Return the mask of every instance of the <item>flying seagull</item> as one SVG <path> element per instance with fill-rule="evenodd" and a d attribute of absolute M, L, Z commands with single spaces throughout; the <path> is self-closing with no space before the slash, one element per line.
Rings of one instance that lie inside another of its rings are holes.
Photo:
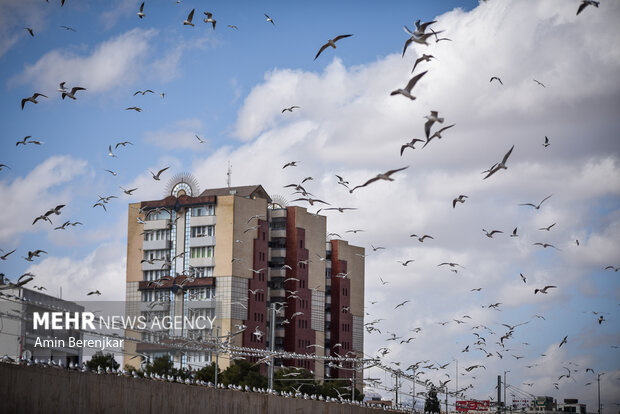
<path fill-rule="evenodd" d="M 496 76 L 492 76 L 494 77 L 491 77 L 489 82 L 491 83 L 493 80 L 497 80 L 502 86 L 503 84 L 502 80 L 498 77 Z"/>
<path fill-rule="evenodd" d="M 567 343 L 567 336 L 565 336 L 561 342 L 559 346 L 559 349 L 563 344 Z"/>
<path fill-rule="evenodd" d="M 115 149 L 116 149 L 120 146 L 126 147 L 124 146 L 128 145 L 132 145 L 134 144 L 128 141 L 124 141 L 122 142 L 116 143 L 115 145 Z"/>
<path fill-rule="evenodd" d="M 606 270 L 610 269 L 615 271 L 616 273 L 620 268 L 620 266 L 616 267 L 615 267 L 611 265 L 607 266 L 606 265 L 605 270 Z"/>
<path fill-rule="evenodd" d="M 21 99 L 21 109 L 23 110 L 26 102 L 31 102 L 35 104 L 39 103 L 38 102 L 36 99 L 40 96 L 47 98 L 49 98 L 45 95 L 40 93 L 35 93 L 30 97 Z"/>
<path fill-rule="evenodd" d="M 554 245 L 546 243 L 542 243 L 538 242 L 537 243 L 533 243 L 533 245 L 539 245 L 543 247 L 544 248 L 551 247 L 557 249 Z"/>
<path fill-rule="evenodd" d="M 412 100 L 416 100 L 416 97 L 410 94 L 412 89 L 415 85 L 427 72 L 426 70 L 410 79 L 408 83 L 404 88 L 395 90 L 390 93 L 391 96 L 395 95 L 400 94 Z"/>
<path fill-rule="evenodd" d="M 545 136 L 545 139 L 543 144 L 542 144 L 545 148 L 549 146 L 550 144 L 549 140 L 547 136 Z"/>
<path fill-rule="evenodd" d="M 208 143 L 207 142 L 207 141 L 202 139 L 197 135 L 195 135 L 195 136 L 200 144 Z"/>
<path fill-rule="evenodd" d="M 438 111 L 431 111 L 430 115 L 423 117 L 427 119 L 427 121 L 425 124 L 425 132 L 427 140 L 428 142 L 429 140 L 430 129 L 435 122 L 443 123 L 445 119 L 438 116 Z"/>
<path fill-rule="evenodd" d="M 484 229 L 481 230 L 485 233 L 485 234 L 487 237 L 492 238 L 495 233 L 503 233 L 503 231 L 495 230 L 490 231 L 490 232 Z"/>
<path fill-rule="evenodd" d="M 212 24 L 212 28 L 214 31 L 216 24 L 216 20 L 212 18 L 213 14 L 210 12 L 204 12 L 204 14 L 208 17 L 204 19 L 204 23 L 210 23 Z"/>
<path fill-rule="evenodd" d="M 440 129 L 440 130 L 434 132 L 434 134 L 429 137 L 422 148 L 424 148 L 432 139 L 436 137 L 436 138 L 440 139 L 442 138 L 441 133 L 446 130 L 454 126 L 455 126 L 455 124 L 451 124 L 453 125 L 450 125 Z M 442 119 L 443 121 L 443 117 L 438 119 Z"/>
<path fill-rule="evenodd" d="M 160 175 L 165 171 L 171 167 L 166 167 L 160 170 L 159 170 L 157 174 L 155 174 L 151 171 L 149 169 L 149 171 L 152 175 L 153 179 L 159 181 L 160 179 Z"/>
<path fill-rule="evenodd" d="M 426 234 L 420 237 L 419 238 L 417 234 L 411 234 L 410 237 L 415 237 L 417 238 L 419 242 L 423 242 L 425 238 L 435 239 L 431 236 Z"/>
<path fill-rule="evenodd" d="M 124 193 L 128 195 L 132 195 L 132 192 L 137 190 L 138 188 L 129 189 L 125 189 L 122 187 L 118 187 L 122 189 Z"/>
<path fill-rule="evenodd" d="M 537 229 L 539 230 L 543 230 L 550 231 L 550 229 L 554 226 L 555 226 L 556 223 L 553 223 L 553 224 L 547 227 L 539 228 Z"/>
<path fill-rule="evenodd" d="M 359 188 L 364 187 L 376 181 L 381 180 L 394 181 L 394 179 L 390 177 L 392 176 L 390 175 L 408 168 L 408 166 L 397 169 L 391 170 L 381 174 L 379 174 L 373 178 L 370 179 L 363 184 L 361 185 L 355 186 L 353 189 L 349 190 L 352 194 L 355 189 Z"/>
<path fill-rule="evenodd" d="M 271 22 L 275 27 L 275 23 L 273 19 L 269 17 L 270 16 L 265 13 L 264 14 L 265 18 L 266 16 L 266 21 L 269 22 Z"/>
<path fill-rule="evenodd" d="M 92 291 L 87 294 L 87 296 L 94 295 L 100 296 L 101 294 L 102 293 L 98 290 L 94 291 Z"/>
<path fill-rule="evenodd" d="M 600 2 L 599 1 L 589 0 L 582 0 L 582 2 L 579 6 L 576 15 L 579 15 L 586 7 L 590 5 L 598 8 Z"/>
<path fill-rule="evenodd" d="M 74 28 L 63 25 L 62 25 L 59 27 L 66 29 L 64 30 L 76 32 L 76 30 Z"/>
<path fill-rule="evenodd" d="M 127 110 L 133 110 L 137 112 L 141 112 L 142 110 L 142 108 L 134 106 L 132 107 L 128 107 L 124 109 Z"/>
<path fill-rule="evenodd" d="M 314 59 L 315 61 L 319 56 L 326 48 L 331 46 L 332 48 L 336 49 L 336 42 L 341 39 L 353 36 L 353 34 L 348 34 L 344 35 L 339 35 L 332 39 L 330 39 L 323 45 L 322 45 Z"/>
<path fill-rule="evenodd" d="M 409 263 L 415 261 L 412 259 L 410 259 L 404 262 L 402 261 L 396 261 L 401 264 L 405 267 L 409 264 Z"/>
<path fill-rule="evenodd" d="M 80 90 L 86 90 L 86 88 L 80 87 L 73 87 L 70 92 L 62 92 L 62 99 L 64 100 L 65 97 L 72 98 L 70 99 L 76 100 L 75 93 Z"/>
<path fill-rule="evenodd" d="M 293 109 L 297 108 L 301 108 L 299 106 L 293 105 L 293 106 L 286 108 L 282 109 L 282 113 L 286 112 L 284 111 L 293 112 Z"/>
<path fill-rule="evenodd" d="M 453 199 L 453 208 L 455 208 L 457 202 L 462 203 L 463 203 L 467 200 L 464 200 L 469 197 L 465 195 L 459 195 L 457 198 Z"/>
<path fill-rule="evenodd" d="M 534 83 L 535 81 L 536 83 L 544 88 L 545 88 L 545 85 L 539 81 L 535 79 L 533 79 Z"/>
<path fill-rule="evenodd" d="M 11 169 L 8 165 L 4 164 L 0 164 L 0 171 L 4 168 L 6 168 L 10 170 Z"/>
<path fill-rule="evenodd" d="M 414 146 L 416 142 L 425 142 L 424 140 L 415 138 L 411 141 L 401 146 L 400 156 L 401 154 L 401 157 L 403 153 L 406 148 L 416 149 L 415 148 Z"/>
<path fill-rule="evenodd" d="M 16 251 L 16 249 L 13 250 L 7 253 L 2 256 L 0 256 L 0 260 L 7 260 L 7 258 L 8 256 Z"/>
<path fill-rule="evenodd" d="M 192 9 L 188 16 L 186 20 L 184 20 L 183 25 L 188 25 L 194 27 L 194 25 L 192 22 L 192 21 L 194 14 L 195 9 Z"/>
<path fill-rule="evenodd" d="M 33 37 L 34 37 L 34 34 L 32 29 L 28 27 L 26 27 L 25 30 L 27 30 L 29 34 Z"/>
<path fill-rule="evenodd" d="M 154 91 L 150 89 L 147 89 L 143 91 L 141 90 L 136 91 L 133 95 L 134 96 L 138 95 L 139 94 L 143 95 L 143 96 L 147 93 L 154 93 Z"/>
<path fill-rule="evenodd" d="M 420 58 L 416 59 L 416 60 L 412 69 L 411 73 L 413 73 L 415 69 L 418 64 L 419 63 L 423 61 L 428 62 L 433 58 L 435 57 L 432 55 L 423 54 Z"/>
<path fill-rule="evenodd" d="M 519 235 L 517 233 L 517 229 L 518 229 L 516 226 L 515 228 L 510 236 L 511 237 L 518 237 Z"/>
<path fill-rule="evenodd" d="M 139 12 L 137 14 L 140 19 L 141 19 L 145 16 L 144 9 L 144 3 L 143 1 L 140 7 Z"/>
<path fill-rule="evenodd" d="M 557 286 L 550 285 L 545 287 L 541 289 L 536 288 L 535 290 L 535 294 L 538 294 L 536 293 L 541 292 L 543 294 L 548 294 L 547 290 L 551 288 L 557 288 Z"/>
<path fill-rule="evenodd" d="M 524 283 L 527 283 L 526 278 L 521 272 L 520 275 L 520 276 Z"/>
<path fill-rule="evenodd" d="M 491 168 L 490 169 L 488 173 L 483 179 L 485 179 L 489 177 L 501 169 L 507 169 L 506 163 L 512 152 L 514 148 L 514 144 L 510 149 L 504 156 L 501 162 L 495 165 Z"/>
<path fill-rule="evenodd" d="M 540 208 L 544 201 L 545 201 L 551 197 L 553 195 L 550 195 L 546 197 L 537 205 L 530 203 L 522 203 L 518 205 L 523 206 L 529 206 L 533 207 L 537 210 L 540 209 Z"/>

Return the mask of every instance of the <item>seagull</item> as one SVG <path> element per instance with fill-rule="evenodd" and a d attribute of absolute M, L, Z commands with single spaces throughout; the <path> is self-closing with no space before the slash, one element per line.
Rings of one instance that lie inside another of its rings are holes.
<path fill-rule="evenodd" d="M 602 324 L 603 321 L 605 321 L 604 317 L 601 315 L 600 314 L 598 321 L 599 326 L 601 324 Z"/>
<path fill-rule="evenodd" d="M 192 9 L 188 16 L 186 20 L 184 20 L 183 25 L 188 25 L 194 27 L 194 25 L 192 22 L 193 17 L 195 9 Z"/>
<path fill-rule="evenodd" d="M 120 142 L 115 144 L 115 148 L 116 150 L 119 146 L 123 146 L 124 147 L 129 144 L 129 145 L 133 145 L 134 144 L 128 141 L 123 141 L 125 142 Z"/>
<path fill-rule="evenodd" d="M 441 133 L 446 130 L 456 125 L 454 124 L 447 126 L 437 131 L 432 135 L 428 138 L 426 142 L 422 148 L 424 148 L 430 141 L 431 140 L 436 137 L 439 139 L 441 139 L 442 138 Z M 442 119 L 444 118 L 439 118 Z"/>
<path fill-rule="evenodd" d="M 404 31 L 410 35 L 410 36 L 406 41 L 403 48 L 402 57 L 403 57 L 409 45 L 413 42 L 420 44 L 429 45 L 426 41 L 428 38 L 442 32 L 438 32 L 426 33 L 422 32 L 417 28 L 415 32 L 411 32 L 407 27 L 408 26 L 403 26 Z"/>
<path fill-rule="evenodd" d="M 441 263 L 437 266 L 447 265 L 451 267 L 455 267 L 457 266 L 463 268 L 465 268 L 464 267 L 457 263 L 449 262 L 445 262 Z"/>
<path fill-rule="evenodd" d="M 545 85 L 539 81 L 535 79 L 533 79 L 534 83 L 535 81 L 536 83 L 544 88 L 545 88 Z"/>
<path fill-rule="evenodd" d="M 34 37 L 34 33 L 32 29 L 28 27 L 26 27 L 25 30 L 27 30 L 29 34 L 33 37 Z"/>
<path fill-rule="evenodd" d="M 616 272 L 620 269 L 620 265 L 619 267 L 615 267 L 611 265 L 605 267 L 605 270 L 610 269 L 615 271 Z"/>
<path fill-rule="evenodd" d="M 464 200 L 469 197 L 465 195 L 459 195 L 457 198 L 453 199 L 453 208 L 455 208 L 457 202 L 462 203 L 463 203 L 467 200 Z"/>
<path fill-rule="evenodd" d="M 418 64 L 419 63 L 423 61 L 429 62 L 435 56 L 431 55 L 423 54 L 420 58 L 416 59 L 416 60 L 412 69 L 411 73 L 413 73 L 415 69 Z"/>
<path fill-rule="evenodd" d="M 353 36 L 353 34 L 348 34 L 344 35 L 340 35 L 332 39 L 330 39 L 323 45 L 321 47 L 314 59 L 315 61 L 319 56 L 326 48 L 331 46 L 332 48 L 336 49 L 336 42 L 341 39 Z"/>
<path fill-rule="evenodd" d="M 535 294 L 539 292 L 543 293 L 544 294 L 548 294 L 547 290 L 551 288 L 557 288 L 557 286 L 550 285 L 545 287 L 541 289 L 535 289 Z"/>
<path fill-rule="evenodd" d="M 144 3 L 143 1 L 140 7 L 139 12 L 137 14 L 140 19 L 142 19 L 145 15 L 144 11 L 143 13 L 144 7 Z"/>
<path fill-rule="evenodd" d="M 411 301 L 409 300 L 407 300 L 403 302 L 398 304 L 394 309 L 398 309 L 396 308 L 403 306 L 407 303 Z"/>
<path fill-rule="evenodd" d="M 232 29 L 238 30 L 238 27 L 235 25 L 228 25 L 226 26 Z"/>
<path fill-rule="evenodd" d="M 426 70 L 410 79 L 408 83 L 404 88 L 395 90 L 390 93 L 391 96 L 395 95 L 400 94 L 412 100 L 416 100 L 416 97 L 410 94 L 412 89 L 416 84 L 427 72 Z"/>
<path fill-rule="evenodd" d="M 514 148 L 514 144 L 510 149 L 504 156 L 501 162 L 492 167 L 488 173 L 483 179 L 485 179 L 489 177 L 501 169 L 507 169 L 506 163 L 512 152 Z"/>
<path fill-rule="evenodd" d="M 410 259 L 404 262 L 402 261 L 396 261 L 401 264 L 405 267 L 409 264 L 409 263 L 415 261 L 412 259 Z"/>
<path fill-rule="evenodd" d="M 427 144 L 429 140 L 430 142 L 429 136 L 432 125 L 436 122 L 442 123 L 444 122 L 444 118 L 442 118 L 438 117 L 438 111 L 431 111 L 430 115 L 423 117 L 427 119 L 427 121 L 425 124 L 425 132 L 427 140 Z"/>
<path fill-rule="evenodd" d="M 373 251 L 381 250 L 385 250 L 385 247 L 381 247 L 381 246 L 376 247 L 371 244 L 371 249 L 372 247 Z"/>
<path fill-rule="evenodd" d="M 271 18 L 265 13 L 264 14 L 265 18 L 266 16 L 266 21 L 269 22 L 273 23 L 271 24 L 275 26 L 274 20 Z"/>
<path fill-rule="evenodd" d="M 534 245 L 539 245 L 543 247 L 543 248 L 552 247 L 556 249 L 557 249 L 554 245 L 546 243 L 542 243 L 538 242 L 533 244 Z"/>
<path fill-rule="evenodd" d="M 35 218 L 32 224 L 33 225 L 39 220 L 49 221 L 51 225 L 52 223 L 48 215 L 42 214 L 44 215 L 39 216 Z"/>
<path fill-rule="evenodd" d="M 26 102 L 31 102 L 35 104 L 39 103 L 38 102 L 36 99 L 40 96 L 47 98 L 49 98 L 45 95 L 40 93 L 34 93 L 31 97 L 25 98 L 22 99 L 21 104 L 21 109 L 23 110 Z"/>
<path fill-rule="evenodd" d="M 102 293 L 98 290 L 94 290 L 96 291 L 92 291 L 87 294 L 87 296 L 94 295 L 100 296 L 101 294 Z"/>
<path fill-rule="evenodd" d="M 355 189 L 359 188 L 364 187 L 376 181 L 381 180 L 394 181 L 394 179 L 390 177 L 393 174 L 400 171 L 404 170 L 408 168 L 408 166 L 397 169 L 391 170 L 390 170 L 384 173 L 378 175 L 366 181 L 364 184 L 356 186 L 353 189 L 349 190 L 352 194 Z"/>
<path fill-rule="evenodd" d="M 543 144 L 542 143 L 543 147 L 548 147 L 550 144 L 549 140 L 547 136 L 545 136 L 545 140 Z"/>
<path fill-rule="evenodd" d="M 435 239 L 431 236 L 426 234 L 421 237 L 418 237 L 419 236 L 415 234 L 411 234 L 410 237 L 414 237 L 418 238 L 419 243 L 420 242 L 423 242 L 425 238 Z"/>
<path fill-rule="evenodd" d="M 60 26 L 60 27 L 65 29 L 66 30 L 75 32 L 77 31 L 73 28 L 63 25 Z"/>
<path fill-rule="evenodd" d="M 520 276 L 524 283 L 528 283 L 526 281 L 526 277 L 521 273 L 520 272 Z"/>
<path fill-rule="evenodd" d="M 286 112 L 284 111 L 293 112 L 293 109 L 300 108 L 302 107 L 294 105 L 293 106 L 286 108 L 282 109 L 282 110 L 281 114 L 282 113 Z"/>
<path fill-rule="evenodd" d="M 299 199 L 292 200 L 292 202 L 297 201 L 305 201 L 309 202 L 312 207 L 316 202 L 322 203 L 325 204 L 330 205 L 330 204 L 319 199 L 305 198 L 297 198 Z"/>
<path fill-rule="evenodd" d="M 166 167 L 160 170 L 159 170 L 157 174 L 155 174 L 151 171 L 149 169 L 149 171 L 152 175 L 153 179 L 159 181 L 160 179 L 160 175 L 165 171 L 171 167 Z"/>
<path fill-rule="evenodd" d="M 105 169 L 103 170 L 107 172 L 108 172 L 114 176 L 118 176 L 116 175 L 119 174 L 111 170 Z"/>
<path fill-rule="evenodd" d="M 326 211 L 329 210 L 336 210 L 342 213 L 346 210 L 357 210 L 357 208 L 353 208 L 339 207 L 330 207 L 332 208 L 327 208 L 321 209 Z"/>
<path fill-rule="evenodd" d="M 13 250 L 7 253 L 2 256 L 0 256 L 0 260 L 7 260 L 7 258 L 8 256 L 16 251 L 16 249 Z"/>
<path fill-rule="evenodd" d="M 515 227 L 515 228 L 510 236 L 511 237 L 518 237 L 519 235 L 517 233 L 517 227 Z"/>
<path fill-rule="evenodd" d="M 403 153 L 406 148 L 416 149 L 415 148 L 414 146 L 416 142 L 425 142 L 424 140 L 415 138 L 411 141 L 401 146 L 400 155 L 402 156 Z"/>
<path fill-rule="evenodd" d="M 496 76 L 494 76 L 490 78 L 490 82 L 494 81 L 492 80 L 497 80 L 502 86 L 503 84 L 502 80 L 498 77 Z"/>
<path fill-rule="evenodd" d="M 207 142 L 207 141 L 202 139 L 197 135 L 195 135 L 195 136 L 200 144 L 208 143 Z"/>
<path fill-rule="evenodd" d="M 216 20 L 212 18 L 213 14 L 210 12 L 204 12 L 204 14 L 208 17 L 204 19 L 204 23 L 210 23 L 212 24 L 212 28 L 214 31 L 216 24 Z"/>
<path fill-rule="evenodd" d="M 48 216 L 52 214 L 59 215 L 61 214 L 60 210 L 64 207 L 66 206 L 64 205 L 57 205 L 57 206 L 53 208 L 48 210 L 45 214 L 45 216 Z"/>
<path fill-rule="evenodd" d="M 11 169 L 8 165 L 4 164 L 0 164 L 0 171 L 4 168 L 6 168 L 10 170 Z"/>
<path fill-rule="evenodd" d="M 582 0 L 582 2 L 579 7 L 577 11 L 576 15 L 579 15 L 586 7 L 590 5 L 598 8 L 600 2 L 599 1 L 589 0 Z"/>
<path fill-rule="evenodd" d="M 282 169 L 286 168 L 290 166 L 297 166 L 297 164 L 295 164 L 299 161 L 291 161 L 293 162 L 289 162 L 285 164 L 282 168 Z"/>
<path fill-rule="evenodd" d="M 122 188 L 124 187 L 118 187 L 122 189 L 124 193 L 128 195 L 132 195 L 132 192 L 137 190 L 139 188 L 127 189 L 129 190 Z"/>
<path fill-rule="evenodd" d="M 539 210 L 541 206 L 544 202 L 545 201 L 551 197 L 553 195 L 550 195 L 546 197 L 537 205 L 536 205 L 532 203 L 522 203 L 518 205 L 523 206 L 529 206 L 533 207 L 537 210 Z"/>
<path fill-rule="evenodd" d="M 555 226 L 556 223 L 553 223 L 553 224 L 547 227 L 540 228 L 537 230 L 543 230 L 550 231 L 550 229 L 554 226 Z"/>
<path fill-rule="evenodd" d="M 107 212 L 107 210 L 104 204 L 103 204 L 99 202 L 97 203 L 96 203 L 92 206 L 93 208 L 97 206 L 101 206 L 104 210 L 105 211 Z"/>
<path fill-rule="evenodd" d="M 117 158 L 117 156 L 113 154 L 111 147 L 111 143 L 109 146 L 109 149 L 108 156 L 115 158 Z"/>
<path fill-rule="evenodd" d="M 142 108 L 134 106 L 132 107 L 128 107 L 124 109 L 127 110 L 133 110 L 137 112 L 141 112 L 142 110 Z"/>
<path fill-rule="evenodd" d="M 37 249 L 39 250 L 32 251 L 28 251 L 28 257 L 24 257 L 25 260 L 32 262 L 34 257 L 40 257 L 40 254 L 43 253 L 47 254 L 47 252 L 43 250 Z"/>
<path fill-rule="evenodd" d="M 134 93 L 133 96 L 135 96 L 139 94 L 143 95 L 143 96 L 147 93 L 154 93 L 154 91 L 150 89 L 147 89 L 143 91 L 139 90 Z"/>
<path fill-rule="evenodd" d="M 558 348 L 560 348 L 563 344 L 567 343 L 567 336 L 565 336 L 561 342 Z"/>
<path fill-rule="evenodd" d="M 490 232 L 484 229 L 481 230 L 484 232 L 485 232 L 486 236 L 490 238 L 493 238 L 493 234 L 498 233 L 503 233 L 503 231 L 495 230 L 490 231 Z"/>
<path fill-rule="evenodd" d="M 391 283 L 389 282 L 384 281 L 381 277 L 379 277 L 381 284 L 384 285 Z"/>

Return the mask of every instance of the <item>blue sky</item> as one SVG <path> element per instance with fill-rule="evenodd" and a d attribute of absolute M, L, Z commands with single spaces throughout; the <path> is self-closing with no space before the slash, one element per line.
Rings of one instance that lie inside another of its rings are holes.
<path fill-rule="evenodd" d="M 36 0 L 0 4 L 0 124 L 2 128 L 0 162 L 12 168 L 0 170 L 0 196 L 6 208 L 0 216 L 0 249 L 17 251 L 0 264 L 0 271 L 12 279 L 29 270 L 53 293 L 61 284 L 64 297 L 81 301 L 89 290 L 100 289 L 103 299 L 123 300 L 127 203 L 163 197 L 166 182 L 181 171 L 193 173 L 202 188 L 225 186 L 227 163 L 232 163 L 233 185 L 262 184 L 270 194 L 294 199 L 283 186 L 313 176 L 307 190 L 335 205 L 359 208 L 344 214 L 329 212 L 329 231 L 364 228 L 349 240 L 370 250 L 370 244 L 385 246 L 386 251 L 372 252 L 366 263 L 367 322 L 382 317 L 382 334 L 365 335 L 365 350 L 369 356 L 386 343 L 387 331 L 403 335 L 418 325 L 424 329 L 410 345 L 393 343 L 385 361 L 409 365 L 423 358 L 444 363 L 458 358 L 460 366 L 485 363 L 486 372 L 459 378 L 459 385 L 473 383 L 472 399 L 492 396 L 496 374 L 509 369 L 515 384 L 535 382 L 532 394 L 585 400 L 594 412 L 595 388 L 586 387 L 585 367 L 607 372 L 601 387 L 606 410 L 611 408 L 620 394 L 618 335 L 619 278 L 607 265 L 620 266 L 620 175 L 617 114 L 619 103 L 620 50 L 617 46 L 619 5 L 608 1 L 574 16 L 579 2 L 472 1 L 378 2 L 213 2 L 208 5 L 187 1 L 145 2 L 145 19 L 136 16 L 140 2 L 122 1 L 101 4 Z M 502 325 L 528 322 L 516 330 L 505 358 L 488 358 L 480 351 L 460 352 L 473 338 L 471 326 L 483 324 L 495 332 L 493 343 L 504 333 Z M 433 27 L 454 41 L 411 46 L 404 58 L 400 56 L 407 36 L 402 27 L 417 21 L 439 20 Z M 453 128 L 423 149 L 400 151 L 401 144 L 423 136 L 424 117 L 436 109 Z M 425 52 L 436 58 L 418 66 L 429 73 L 414 87 L 415 102 L 388 93 L 407 84 L 414 60 Z M 379 182 L 350 194 L 336 183 L 335 173 L 358 185 L 378 173 L 409 165 L 392 183 Z M 85 224 L 62 232 L 33 219 L 58 203 L 67 205 L 53 224 L 77 220 Z M 508 168 L 483 181 L 481 174 L 514 145 Z M 325 40 L 341 34 L 354 34 L 326 51 L 315 61 L 314 57 Z M 56 90 L 61 82 L 87 89 L 63 101 Z M 569 362 L 576 363 L 573 379 L 553 386 Z M 21 99 L 36 92 L 49 96 L 20 110 Z M 31 264 L 20 258 L 36 248 L 50 252 Z M 100 196 L 115 195 L 106 212 L 92 206 Z M 447 260 L 464 265 L 457 275 L 436 265 Z M 473 318 L 466 324 L 439 326 L 438 321 L 459 319 L 466 314 Z M 517 204 L 540 200 L 553 193 L 538 211 Z M 216 30 L 202 22 L 204 11 L 211 11 L 217 21 Z M 113 150 L 117 158 L 108 157 L 108 147 L 124 140 L 135 144 Z M 27 135 L 45 143 L 41 145 L 14 146 Z M 420 244 L 408 235 L 429 233 L 436 238 Z M 196 8 L 193 28 L 181 25 L 191 8 Z M 548 284 L 559 286 L 544 297 L 532 291 Z M 410 299 L 399 318 L 392 318 L 395 304 Z M 480 229 L 500 229 L 505 233 L 488 240 Z M 452 209 L 452 198 L 465 193 L 470 199 Z M 168 167 L 159 183 L 147 171 Z M 560 250 L 541 250 L 534 242 L 553 243 Z M 480 307 L 502 301 L 501 312 Z M 446 379 L 433 370 L 425 374 L 433 381 Z M 282 171 L 281 166 L 296 159 L 300 166 Z M 604 312 L 606 321 L 599 326 L 593 312 Z M 138 188 L 132 196 L 123 195 L 119 187 Z M 153 89 L 154 94 L 133 96 L 135 90 Z M 291 114 L 280 111 L 291 105 L 302 106 Z M 415 259 L 406 269 L 396 261 Z M 132 105 L 144 109 L 140 113 L 124 110 Z M 546 135 L 552 143 L 547 149 L 541 146 Z M 518 226 L 520 238 L 507 237 Z M 265 20 L 264 12 L 274 18 L 275 26 Z M 557 222 L 550 232 L 537 230 Z M 504 85 L 488 80 L 499 75 Z M 566 334 L 570 342 L 557 349 Z M 208 141 L 200 145 L 194 134 Z M 23 27 L 33 28 L 34 38 Z"/>

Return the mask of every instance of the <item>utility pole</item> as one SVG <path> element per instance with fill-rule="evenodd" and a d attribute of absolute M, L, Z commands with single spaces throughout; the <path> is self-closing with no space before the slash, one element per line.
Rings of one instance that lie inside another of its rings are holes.
<path fill-rule="evenodd" d="M 444 389 L 445 395 L 445 414 L 448 414 L 448 393 L 447 384 Z"/>
<path fill-rule="evenodd" d="M 416 371 L 414 368 L 413 373 L 414 374 L 413 377 L 414 377 L 413 384 L 413 411 L 415 414 L 416 396 L 415 387 L 417 379 L 416 375 Z"/>
<path fill-rule="evenodd" d="M 497 377 L 497 412 L 498 414 L 500 413 L 501 405 L 501 384 L 502 382 L 501 377 L 499 374 Z"/>
<path fill-rule="evenodd" d="M 398 373 L 395 373 L 395 405 L 398 409 L 399 402 L 398 404 L 398 381 L 399 377 Z"/>
<path fill-rule="evenodd" d="M 214 380 L 215 386 L 217 389 L 218 381 L 218 374 L 219 354 L 219 336 L 220 326 L 216 327 L 216 352 L 215 369 Z"/>
<path fill-rule="evenodd" d="M 351 392 L 352 396 L 352 401 L 356 400 L 355 399 L 355 386 L 356 368 L 356 364 L 354 361 L 353 365 L 352 380 L 352 388 Z"/>
<path fill-rule="evenodd" d="M 506 385 L 507 387 L 506 380 L 506 376 L 507 372 L 511 372 L 509 371 L 504 371 L 504 411 L 507 411 L 507 407 L 506 390 Z"/>
<path fill-rule="evenodd" d="M 602 414 L 602 408 L 600 400 L 600 376 L 604 374 L 605 373 L 599 373 L 597 376 L 597 380 L 598 398 L 598 414 Z"/>
<path fill-rule="evenodd" d="M 275 349 L 275 338 L 276 320 L 276 316 L 275 303 L 271 303 L 271 312 L 270 319 L 271 317 L 270 328 L 270 351 L 273 353 Z M 269 365 L 268 376 L 268 388 L 273 391 L 274 369 L 274 359 L 272 358 Z"/>

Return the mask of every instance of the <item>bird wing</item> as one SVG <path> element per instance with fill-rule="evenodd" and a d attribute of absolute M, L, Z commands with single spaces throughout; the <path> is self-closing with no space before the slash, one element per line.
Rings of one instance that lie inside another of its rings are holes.
<path fill-rule="evenodd" d="M 406 166 L 404 167 L 388 171 L 384 174 L 389 177 L 390 176 L 395 173 L 406 169 L 410 167 L 408 166 Z"/>
<path fill-rule="evenodd" d="M 518 205 L 523 206 L 531 206 L 535 208 L 536 208 L 536 205 L 535 205 L 531 203 L 522 203 Z"/>
<path fill-rule="evenodd" d="M 334 38 L 333 41 L 336 42 L 341 39 L 353 36 L 353 34 L 348 34 L 344 35 L 340 35 Z"/>
<path fill-rule="evenodd" d="M 402 57 L 404 57 L 404 55 L 408 47 L 411 43 L 413 41 L 412 38 L 408 38 L 410 39 L 407 39 L 404 45 L 403 51 L 402 53 Z"/>
<path fill-rule="evenodd" d="M 457 124 L 453 124 L 451 125 L 450 125 L 440 129 L 440 130 L 436 132 L 436 134 L 440 133 L 456 125 Z"/>
<path fill-rule="evenodd" d="M 71 91 L 71 95 L 76 94 L 74 93 L 78 91 L 79 90 L 86 90 L 85 88 L 81 87 L 73 87 Z"/>
<path fill-rule="evenodd" d="M 504 164 L 506 163 L 514 148 L 514 145 L 513 145 L 510 150 L 506 153 L 502 160 L 502 164 Z"/>
<path fill-rule="evenodd" d="M 157 176 L 159 177 L 160 174 L 170 168 L 171 167 L 166 167 L 158 171 Z"/>
<path fill-rule="evenodd" d="M 576 15 L 578 15 L 582 12 L 585 7 L 587 7 L 588 3 L 584 2 L 582 2 L 579 7 L 577 11 Z"/>
<path fill-rule="evenodd" d="M 327 44 L 322 45 L 314 59 L 315 61 L 321 53 L 329 46 L 329 43 L 325 43 Z"/>
<path fill-rule="evenodd" d="M 550 195 L 548 196 L 541 201 L 538 206 L 540 207 L 540 205 L 542 205 L 544 201 L 545 201 L 551 197 L 553 195 Z"/>
<path fill-rule="evenodd" d="M 403 27 L 403 28 L 405 32 L 412 36 L 414 36 L 414 33 L 409 29 L 408 28 L 405 24 Z"/>
<path fill-rule="evenodd" d="M 189 14 L 187 18 L 188 23 L 189 22 L 192 22 L 193 17 L 195 9 L 192 9 L 192 10 Z"/>
<path fill-rule="evenodd" d="M 405 90 L 411 92 L 411 90 L 415 85 L 427 72 L 428 71 L 425 71 L 411 78 L 407 85 L 406 84 Z"/>

